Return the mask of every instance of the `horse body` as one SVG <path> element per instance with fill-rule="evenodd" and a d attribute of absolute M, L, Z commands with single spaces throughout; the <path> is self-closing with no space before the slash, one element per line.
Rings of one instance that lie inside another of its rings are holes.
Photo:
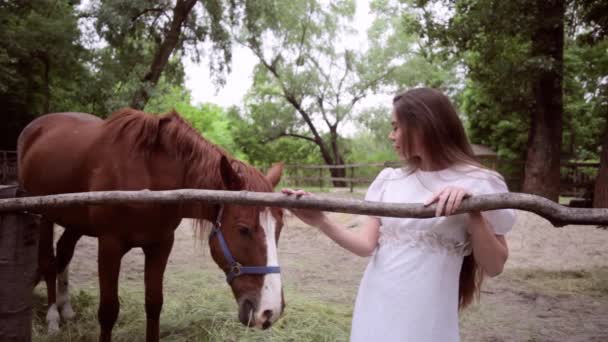
<path fill-rule="evenodd" d="M 25 128 L 18 140 L 19 182 L 30 195 L 44 195 L 62 193 L 113 190 L 165 190 L 187 188 L 270 191 L 280 177 L 280 170 L 273 170 L 273 184 L 253 168 L 230 158 L 220 149 L 204 140 L 175 113 L 159 117 L 128 109 L 117 112 L 105 121 L 91 115 L 82 113 L 64 113 L 48 114 L 37 119 Z M 98 266 L 99 270 L 100 302 L 98 317 L 101 328 L 100 341 L 109 341 L 119 310 L 117 287 L 121 257 L 132 248 L 141 246 L 145 255 L 145 267 L 147 338 L 150 342 L 158 340 L 158 322 L 162 305 L 162 280 L 168 257 L 173 244 L 174 232 L 183 216 L 214 222 L 217 218 L 219 206 L 203 203 L 182 204 L 100 205 L 47 210 L 43 213 L 46 218 L 65 227 L 66 231 L 58 243 L 60 282 L 60 297 L 67 297 L 67 267 L 76 243 L 82 234 L 97 237 L 99 242 Z M 248 207 L 226 206 L 222 219 L 224 235 L 237 260 L 243 264 L 264 265 L 271 259 L 275 259 L 277 233 L 270 242 L 264 234 L 277 229 L 280 233 L 281 211 Z M 280 296 L 280 301 L 263 299 L 267 278 L 277 280 L 276 275 L 241 276 L 230 284 L 240 308 L 239 316 L 244 324 L 267 327 L 280 316 L 283 307 L 281 282 L 272 297 Z M 212 257 L 225 272 L 228 268 L 216 242 L 210 242 Z M 245 226 L 251 231 L 248 238 L 234 232 Z M 276 221 L 272 227 L 262 226 L 262 217 L 273 217 L 265 222 Z"/>
<path fill-rule="evenodd" d="M 22 132 L 18 141 L 19 181 L 32 195 L 42 195 L 88 191 L 86 175 L 82 165 L 86 163 L 89 147 L 93 142 L 102 120 L 91 115 L 80 113 L 60 113 L 43 116 L 29 124 Z M 46 216 L 59 224 L 70 226 L 78 225 L 85 227 L 88 220 L 87 207 L 75 207 L 68 210 L 64 209 L 47 210 Z M 66 126 L 71 127 L 76 127 L 76 129 L 65 129 Z"/>
<path fill-rule="evenodd" d="M 184 166 L 179 163 L 161 146 L 144 154 L 136 154 L 120 140 L 112 141 L 113 132 L 108 132 L 103 120 L 88 114 L 80 113 L 58 113 L 44 116 L 33 122 L 22 132 L 21 139 L 23 148 L 19 149 L 20 171 L 19 180 L 31 195 L 42 195 L 77 192 L 113 190 L 138 190 L 142 189 L 163 190 L 187 187 L 184 177 Z M 80 207 L 47 210 L 44 215 L 52 221 L 88 236 L 119 235 L 134 247 L 140 247 L 157 239 L 176 228 L 180 219 L 175 206 L 164 206 L 161 212 L 148 205 L 138 206 L 129 205 L 118 208 L 99 206 Z M 221 189 L 221 182 L 208 187 L 214 189 Z M 212 213 L 208 211 L 203 219 L 209 219 Z"/>

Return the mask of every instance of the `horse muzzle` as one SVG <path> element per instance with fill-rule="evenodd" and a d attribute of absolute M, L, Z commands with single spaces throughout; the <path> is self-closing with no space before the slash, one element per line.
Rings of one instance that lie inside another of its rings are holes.
<path fill-rule="evenodd" d="M 269 329 L 275 321 L 279 319 L 282 314 L 284 305 L 281 297 L 281 304 L 278 308 L 268 307 L 260 307 L 259 301 L 250 297 L 239 300 L 239 310 L 238 314 L 239 320 L 243 325 L 260 329 Z"/>

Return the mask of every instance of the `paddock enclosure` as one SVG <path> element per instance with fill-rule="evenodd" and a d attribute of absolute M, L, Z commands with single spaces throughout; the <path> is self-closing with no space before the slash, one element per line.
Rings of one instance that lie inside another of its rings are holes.
<path fill-rule="evenodd" d="M 359 281 L 367 259 L 354 256 L 341 249 L 323 235 L 289 215 L 279 245 L 279 256 L 283 271 L 286 306 L 284 317 L 270 330 L 261 332 L 243 328 L 237 320 L 232 298 L 222 272 L 217 269 L 204 245 L 200 249 L 192 239 L 191 221 L 183 220 L 177 231 L 175 244 L 167 269 L 165 288 L 168 294 L 163 311 L 162 341 L 347 341 L 353 302 Z M 608 232 L 592 226 L 567 226 L 557 229 L 540 216 L 524 211 L 518 211 L 518 219 L 514 229 L 507 237 L 510 247 L 510 258 L 502 275 L 485 281 L 480 302 L 463 313 L 461 320 L 462 341 L 604 341 L 608 339 L 608 275 L 607 258 Z M 71 269 L 71 282 L 73 303 L 77 316 L 74 321 L 62 325 L 62 333 L 52 336 L 46 335 L 44 285 L 35 290 L 33 333 L 34 341 L 95 341 L 97 334 L 96 305 L 97 301 L 96 240 L 84 237 L 77 246 Z M 139 248 L 127 253 L 122 263 L 120 296 L 122 307 L 114 337 L 115 341 L 142 341 L 145 317 L 141 309 L 143 305 L 143 254 Z M 358 228 L 360 216 L 331 212 L 333 218 L 353 229 Z M 363 191 L 350 192 L 344 190 L 327 192 L 322 195 L 339 198 L 362 198 Z"/>

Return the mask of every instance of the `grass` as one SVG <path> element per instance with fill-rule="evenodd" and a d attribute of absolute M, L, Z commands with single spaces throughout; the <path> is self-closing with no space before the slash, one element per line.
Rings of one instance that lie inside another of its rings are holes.
<path fill-rule="evenodd" d="M 167 275 L 165 282 L 165 302 L 161 319 L 161 341 L 348 341 L 352 309 L 351 302 L 331 302 L 314 299 L 314 294 L 285 288 L 287 306 L 284 315 L 271 329 L 264 331 L 245 328 L 237 321 L 237 306 L 228 287 L 215 272 L 206 274 L 203 270 L 184 268 Z M 512 334 L 522 341 L 549 338 L 537 331 L 547 322 L 543 319 L 528 315 L 521 310 L 535 303 L 508 302 L 482 303 L 465 310 L 461 318 L 461 326 L 464 340 L 475 341 L 480 336 L 492 336 L 496 340 L 504 340 Z M 538 269 L 508 269 L 501 277 L 526 293 L 541 293 L 545 295 L 591 296 L 599 299 L 608 297 L 608 267 L 603 266 L 582 270 L 569 270 L 553 271 Z M 74 341 L 96 341 L 99 330 L 97 320 L 97 293 L 96 284 L 72 294 L 72 301 L 77 315 L 74 321 L 62 324 L 60 334 L 48 336 L 46 332 L 44 286 L 39 286 L 36 290 L 34 309 L 33 340 L 37 342 Z M 121 281 L 120 297 L 121 307 L 118 321 L 113 332 L 114 341 L 136 342 L 145 340 L 144 290 L 142 282 L 138 280 Z M 575 332 L 580 328 L 567 326 L 562 322 L 560 326 L 566 331 Z M 319 284 L 319 291 L 329 291 L 328 285 Z M 571 324 L 580 324 L 580 320 L 574 319 Z M 502 327 L 496 331 L 495 325 Z M 513 319 L 519 317 L 528 319 Z"/>
<path fill-rule="evenodd" d="M 226 285 L 213 287 L 208 285 L 216 283 L 201 271 L 193 271 L 171 276 L 165 283 L 165 298 L 161 320 L 161 341 L 187 341 L 348 341 L 352 307 L 332 303 L 331 305 L 300 296 L 287 289 L 285 295 L 287 305 L 283 317 L 270 329 L 263 331 L 245 328 L 237 319 L 237 308 L 234 298 Z M 96 288 L 87 288 L 72 296 L 72 300 L 77 316 L 74 320 L 61 326 L 61 333 L 50 336 L 46 333 L 45 309 L 43 291 L 37 288 L 34 307 L 33 340 L 38 342 L 47 341 L 96 341 L 98 333 L 97 312 L 98 297 Z M 125 341 L 132 342 L 145 340 L 145 322 L 143 285 L 138 282 L 126 282 L 121 284 L 120 293 L 121 308 L 118 321 L 113 331 L 113 341 Z"/>
<path fill-rule="evenodd" d="M 200 270 L 185 270 L 169 275 L 165 282 L 165 302 L 161 319 L 161 340 L 178 342 L 197 341 L 348 341 L 352 308 L 351 304 L 329 303 L 313 299 L 311 295 L 305 296 L 287 288 L 285 295 L 287 306 L 284 315 L 271 329 L 264 331 L 245 328 L 237 321 L 235 302 L 228 287 L 217 277 L 213 277 Z M 599 298 L 608 296 L 608 267 L 598 267 L 594 269 L 553 271 L 537 269 L 510 269 L 503 274 L 504 279 L 522 284 L 526 292 L 554 295 L 560 294 L 593 296 Z M 479 336 L 493 336 L 500 341 L 507 330 L 524 341 L 547 337 L 537 332 L 543 321 L 538 319 L 526 320 L 514 320 L 510 311 L 520 312 L 528 304 L 505 302 L 500 305 L 481 303 L 465 310 L 460 318 L 464 340 L 474 340 Z M 99 329 L 96 317 L 97 307 L 97 289 L 93 286 L 72 295 L 73 305 L 78 314 L 74 321 L 62 324 L 61 333 L 49 337 L 46 332 L 44 286 L 36 290 L 34 309 L 33 340 L 37 342 L 48 341 L 96 341 Z M 145 340 L 145 322 L 143 285 L 138 281 L 122 282 L 120 292 L 121 310 L 113 334 L 114 341 L 136 342 Z M 505 329 L 495 332 L 491 326 L 499 324 Z M 569 330 L 576 331 L 576 327 Z"/>

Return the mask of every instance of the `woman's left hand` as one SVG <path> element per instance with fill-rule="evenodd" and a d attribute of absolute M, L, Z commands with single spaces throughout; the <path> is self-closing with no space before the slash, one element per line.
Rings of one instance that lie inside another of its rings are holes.
<path fill-rule="evenodd" d="M 453 214 L 459 207 L 463 199 L 472 195 L 468 190 L 458 187 L 453 186 L 449 186 L 437 192 L 423 204 L 427 206 L 433 203 L 437 202 L 436 212 L 436 216 L 440 216 L 443 215 L 447 216 Z"/>

